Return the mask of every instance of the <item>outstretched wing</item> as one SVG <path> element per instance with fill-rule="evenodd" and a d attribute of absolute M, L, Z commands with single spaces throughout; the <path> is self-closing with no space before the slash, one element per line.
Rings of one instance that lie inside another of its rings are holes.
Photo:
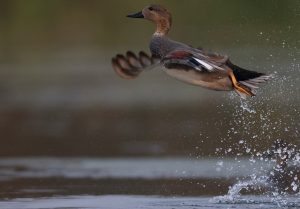
<path fill-rule="evenodd" d="M 146 53 L 142 51 L 137 55 L 134 53 L 130 51 L 129 51 L 124 55 L 119 54 L 112 58 L 112 66 L 116 73 L 121 77 L 125 79 L 132 79 L 137 77 L 144 70 L 152 68 L 158 65 L 160 60 L 156 57 L 150 56 Z"/>
<path fill-rule="evenodd" d="M 191 68 L 199 71 L 208 72 L 213 72 L 217 70 L 223 70 L 225 69 L 221 66 L 229 59 L 225 56 L 217 55 L 216 54 L 202 53 L 202 51 L 196 52 L 188 50 L 184 49 L 186 50 L 176 50 L 171 52 L 165 56 L 162 60 L 162 64 L 167 68 L 176 68 L 191 69 Z"/>

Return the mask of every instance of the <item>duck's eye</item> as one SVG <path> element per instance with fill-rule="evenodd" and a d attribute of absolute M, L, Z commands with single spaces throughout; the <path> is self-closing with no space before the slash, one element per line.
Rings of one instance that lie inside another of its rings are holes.
<path fill-rule="evenodd" d="M 152 11 L 155 9 L 153 7 L 149 7 L 149 10 Z"/>

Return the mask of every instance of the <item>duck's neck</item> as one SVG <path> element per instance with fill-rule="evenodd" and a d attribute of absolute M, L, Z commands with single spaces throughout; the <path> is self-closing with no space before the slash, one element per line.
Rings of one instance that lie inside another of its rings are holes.
<path fill-rule="evenodd" d="M 154 36 L 163 36 L 167 35 L 171 27 L 171 20 L 166 19 L 162 19 L 156 22 L 156 30 L 154 34 Z"/>

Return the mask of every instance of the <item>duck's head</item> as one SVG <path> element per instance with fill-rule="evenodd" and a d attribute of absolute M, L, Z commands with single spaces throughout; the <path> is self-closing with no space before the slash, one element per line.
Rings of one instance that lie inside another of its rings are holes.
<path fill-rule="evenodd" d="M 157 28 L 155 33 L 158 35 L 163 35 L 167 34 L 171 27 L 172 21 L 171 15 L 169 11 L 168 13 L 168 10 L 162 6 L 158 5 L 150 5 L 146 7 L 141 11 L 137 13 L 127 15 L 127 17 L 134 18 L 143 18 L 151 21 L 157 24 Z"/>

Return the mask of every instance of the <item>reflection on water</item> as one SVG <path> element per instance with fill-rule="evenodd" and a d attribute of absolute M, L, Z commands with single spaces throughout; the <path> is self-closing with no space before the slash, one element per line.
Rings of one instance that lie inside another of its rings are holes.
<path fill-rule="evenodd" d="M 0 160 L 0 176 L 1 184 L 5 186 L 1 192 L 1 198 L 35 195 L 33 196 L 46 196 L 50 194 L 119 194 L 123 194 L 184 195 L 217 195 L 226 194 L 229 187 L 228 196 L 233 197 L 238 196 L 242 193 L 252 194 L 265 193 L 269 191 L 273 194 L 278 191 L 276 185 L 268 180 L 277 167 L 276 162 L 268 161 L 260 158 L 210 159 L 156 158 L 100 159 L 80 158 L 67 158 L 63 159 L 57 158 L 9 158 Z M 286 187 L 290 187 L 297 188 L 293 191 L 298 193 L 299 182 L 295 178 L 294 185 L 286 185 Z M 296 169 L 295 176 L 300 175 L 299 161 L 293 161 Z M 292 175 L 287 170 L 287 175 Z M 7 189 L 6 185 L 10 185 Z"/>
<path fill-rule="evenodd" d="M 278 208 L 283 206 L 296 207 L 300 206 L 299 198 L 300 192 L 293 195 L 274 195 L 276 189 L 264 177 L 269 175 L 276 163 L 258 158 L 218 159 L 146 158 L 111 159 L 83 158 L 8 158 L 0 160 L 0 182 L 2 186 L 0 190 L 0 207 L 7 209 L 29 208 L 33 209 L 52 208 L 109 208 L 113 209 L 130 208 L 163 208 L 167 209 L 176 208 Z M 129 196 L 131 195 L 148 195 L 146 196 Z M 189 196 L 203 196 L 195 198 Z M 171 198 L 166 196 L 176 196 Z M 252 194 L 257 196 L 248 196 Z M 153 195 L 165 196 L 159 197 Z"/>
<path fill-rule="evenodd" d="M 201 159 L 196 160 L 179 158 L 145 158 L 111 159 L 67 158 L 63 159 L 57 158 L 9 158 L 0 160 L 0 180 L 8 180 L 22 178 L 78 178 L 101 179 L 105 178 L 118 179 L 182 179 L 205 178 L 217 179 L 220 178 L 230 178 L 248 176 L 263 168 L 266 170 L 270 165 L 266 162 L 258 162 L 254 164 L 247 159 L 240 159 L 236 161 L 232 159 L 224 159 L 220 162 L 219 159 Z"/>
<path fill-rule="evenodd" d="M 66 158 L 68 159 L 52 158 L 44 158 L 40 159 L 32 158 L 19 158 L 9 159 L 0 160 L 0 182 L 3 186 L 3 190 L 0 190 L 2 198 L 25 197 L 30 197 L 34 196 L 41 197 L 52 195 L 102 194 L 137 194 L 160 195 L 221 195 L 226 193 L 230 185 L 234 183 L 236 178 L 242 178 L 249 175 L 255 171 L 259 171 L 263 166 L 267 171 L 270 165 L 262 162 L 255 164 L 246 159 L 241 159 L 237 161 L 230 159 L 219 161 L 219 159 L 209 159 L 197 160 L 178 158 L 148 158 L 114 159 Z"/>
<path fill-rule="evenodd" d="M 300 207 L 299 197 L 291 197 L 282 199 L 282 202 L 272 202 L 269 197 L 260 196 L 262 197 L 245 196 L 245 199 L 241 199 L 232 201 L 219 201 L 206 197 L 196 198 L 180 197 L 166 198 L 150 196 L 123 196 L 119 195 L 113 196 L 67 196 L 44 198 L 27 198 L 4 201 L 0 201 L 0 207 L 7 209 L 39 209 L 62 208 L 83 208 L 90 209 L 94 208 L 103 209 L 122 209 L 127 208 L 134 209 L 138 209 L 142 208 L 147 209 L 154 209 L 158 208 L 163 209 L 216 209 L 240 208 L 241 209 L 279 209 L 283 207 L 294 208 Z"/>

